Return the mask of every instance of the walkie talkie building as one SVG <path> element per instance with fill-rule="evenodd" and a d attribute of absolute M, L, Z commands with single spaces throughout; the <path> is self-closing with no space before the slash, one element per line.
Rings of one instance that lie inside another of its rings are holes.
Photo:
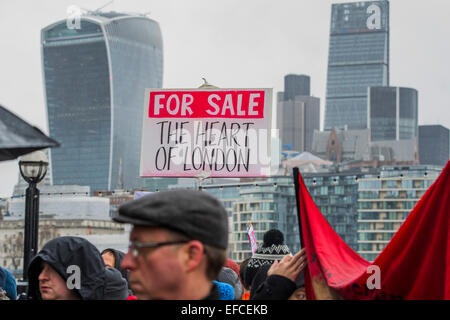
<path fill-rule="evenodd" d="M 324 130 L 330 130 L 334 127 L 341 129 L 364 129 L 368 128 L 367 119 L 367 94 L 369 86 L 389 86 L 389 1 L 373 1 L 337 4 L 332 4 L 327 81 Z"/>
<path fill-rule="evenodd" d="M 139 174 L 142 122 L 145 88 L 162 88 L 163 50 L 161 31 L 158 23 L 144 16 L 115 13 L 92 12 L 79 17 L 78 24 L 72 25 L 65 19 L 45 27 L 41 32 L 41 43 L 43 76 L 49 128 L 49 134 L 61 143 L 61 147 L 51 150 L 51 170 L 54 184 L 66 184 L 89 185 L 92 191 L 116 189 L 120 170 L 122 175 L 121 180 L 124 190 L 139 187 L 143 184 Z M 123 168 L 119 169 L 122 157 Z"/>

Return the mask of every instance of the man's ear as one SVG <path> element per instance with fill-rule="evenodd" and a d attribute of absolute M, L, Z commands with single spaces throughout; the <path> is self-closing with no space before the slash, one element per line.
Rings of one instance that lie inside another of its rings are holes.
<path fill-rule="evenodd" d="M 191 240 L 193 241 L 188 242 L 184 249 L 183 256 L 183 261 L 185 269 L 188 272 L 195 270 L 201 264 L 203 256 L 204 251 L 204 247 L 202 243 L 200 241 L 196 240 Z"/>

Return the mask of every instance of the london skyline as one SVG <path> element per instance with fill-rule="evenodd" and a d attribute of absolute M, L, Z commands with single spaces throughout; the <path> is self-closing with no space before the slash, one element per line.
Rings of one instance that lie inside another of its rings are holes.
<path fill-rule="evenodd" d="M 275 93 L 283 90 L 284 75 L 292 73 L 309 75 L 311 79 L 311 94 L 321 99 L 321 128 L 323 128 L 331 4 L 354 1 L 322 1 L 305 0 L 274 3 L 267 1 L 229 1 L 225 4 L 218 1 L 151 1 L 143 3 L 138 1 L 116 1 L 101 11 L 150 12 L 149 17 L 160 24 L 163 37 L 164 59 L 163 88 L 194 88 L 201 85 L 203 76 L 212 84 L 223 88 L 232 87 L 273 87 Z M 450 81 L 450 62 L 447 57 L 450 50 L 450 43 L 444 39 L 450 32 L 446 19 L 450 8 L 450 3 L 441 0 L 427 1 L 410 1 L 390 0 L 391 37 L 390 42 L 390 85 L 415 88 L 419 94 L 419 124 L 440 124 L 450 129 L 450 93 L 448 89 Z M 72 5 L 93 10 L 106 4 L 102 1 L 52 1 L 17 3 L 0 3 L 0 28 L 4 45 L 0 62 L 0 104 L 48 134 L 48 128 L 43 89 L 40 44 L 40 30 L 47 25 L 68 16 L 67 9 Z M 0 196 L 10 196 L 18 177 L 17 161 L 0 162 L 0 172 L 3 182 L 0 188 Z M 21 22 L 17 21 L 17 16 L 9 12 L 21 12 Z"/>

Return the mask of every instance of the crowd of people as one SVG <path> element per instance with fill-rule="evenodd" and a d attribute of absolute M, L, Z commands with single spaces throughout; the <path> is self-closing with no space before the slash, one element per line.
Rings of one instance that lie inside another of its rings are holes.
<path fill-rule="evenodd" d="M 0 267 L 0 300 L 29 299 L 34 300 L 204 300 L 305 300 L 305 295 L 303 271 L 307 263 L 305 250 L 292 254 L 284 241 L 283 233 L 275 229 L 267 231 L 264 235 L 263 243 L 254 254 L 238 264 L 226 257 L 228 242 L 228 219 L 226 211 L 220 201 L 205 192 L 190 190 L 172 190 L 152 194 L 123 204 L 113 218 L 116 222 L 133 224 L 127 253 L 111 248 L 100 251 L 86 239 L 73 236 L 58 237 L 46 243 L 29 264 L 27 294 L 18 297 L 15 278 L 7 269 Z"/>

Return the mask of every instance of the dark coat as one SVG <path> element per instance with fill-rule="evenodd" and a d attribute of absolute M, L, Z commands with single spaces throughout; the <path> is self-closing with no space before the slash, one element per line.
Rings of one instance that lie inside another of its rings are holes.
<path fill-rule="evenodd" d="M 85 239 L 78 237 L 67 237 L 56 238 L 46 243 L 40 252 L 34 257 L 30 263 L 28 273 L 29 282 L 28 295 L 28 299 L 41 299 L 38 277 L 42 269 L 42 261 L 46 262 L 66 281 L 71 274 L 67 272 L 67 268 L 72 265 L 76 265 L 80 268 L 81 278 L 81 285 L 80 289 L 74 289 L 80 296 L 82 300 L 124 300 L 128 297 L 127 283 L 119 271 L 114 269 L 105 267 L 103 260 L 99 251 L 95 246 Z"/>
<path fill-rule="evenodd" d="M 284 276 L 276 275 L 267 276 L 267 272 L 271 265 L 264 265 L 259 267 L 257 272 L 252 282 L 250 294 L 250 300 L 288 300 L 288 299 L 296 289 L 296 283 L 285 277 Z"/>

